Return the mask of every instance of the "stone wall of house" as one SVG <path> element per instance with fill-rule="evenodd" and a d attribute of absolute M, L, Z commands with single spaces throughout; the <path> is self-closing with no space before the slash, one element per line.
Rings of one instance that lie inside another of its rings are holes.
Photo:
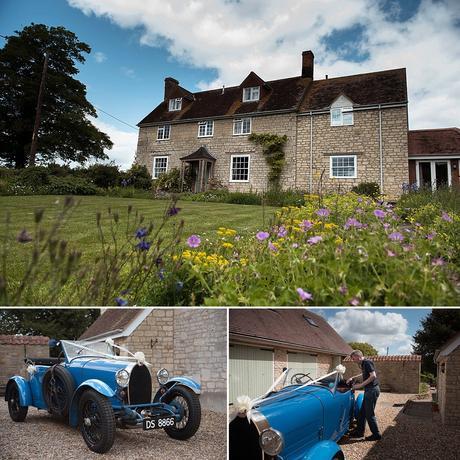
<path fill-rule="evenodd" d="M 380 184 L 380 152 L 379 129 L 379 110 L 354 111 L 354 124 L 350 126 L 331 126 L 329 113 L 313 115 L 313 120 L 308 116 L 299 116 L 297 123 L 297 169 L 296 188 L 310 190 L 311 149 L 313 153 L 312 180 L 312 194 L 327 191 L 343 192 L 362 182 L 375 182 Z M 382 109 L 382 138 L 384 165 L 384 193 L 392 198 L 398 196 L 402 193 L 401 185 L 408 182 L 407 109 L 403 108 Z M 357 156 L 357 177 L 352 179 L 344 178 L 330 178 L 330 156 L 341 154 L 352 154 Z"/>
<path fill-rule="evenodd" d="M 248 135 L 233 135 L 233 119 L 214 120 L 214 135 L 210 137 L 198 138 L 198 122 L 191 122 L 171 125 L 170 139 L 157 141 L 157 132 L 158 126 L 140 127 L 135 163 L 145 165 L 151 173 L 153 169 L 153 160 L 155 156 L 168 156 L 168 170 L 181 167 L 180 158 L 192 153 L 202 146 L 206 147 L 211 155 L 216 158 L 214 174 L 230 191 L 263 191 L 267 189 L 267 177 L 269 169 L 263 156 L 261 146 L 257 146 L 248 140 Z M 286 164 L 281 182 L 285 188 L 293 188 L 295 172 L 296 124 L 296 114 L 260 116 L 252 117 L 252 133 L 271 133 L 281 135 L 287 135 L 288 141 L 285 146 Z M 230 162 L 232 154 L 250 154 L 250 165 L 249 182 L 230 182 Z"/>
<path fill-rule="evenodd" d="M 447 357 L 443 358 L 438 369 L 438 402 L 442 421 L 447 425 L 460 426 L 460 347 L 459 347 Z M 444 363 L 444 372 L 441 371 L 441 363 Z"/>
<path fill-rule="evenodd" d="M 154 309 L 134 332 L 128 337 L 122 340 L 118 339 L 117 343 L 125 346 L 132 352 L 140 351 L 144 352 L 147 361 L 153 365 L 152 373 L 154 378 L 156 371 L 163 367 L 169 370 L 171 376 L 190 376 L 200 381 L 202 388 L 201 402 L 203 407 L 211 410 L 224 411 L 226 406 L 226 388 L 227 342 L 226 311 L 212 309 L 194 310 L 175 308 L 177 309 Z M 154 389 L 158 388 L 155 380 Z"/>
<path fill-rule="evenodd" d="M 378 361 L 374 362 L 375 367 L 382 391 L 390 391 L 395 393 L 408 394 L 418 394 L 419 392 L 421 365 L 421 361 L 406 360 L 408 361 Z M 345 379 L 361 373 L 361 368 L 355 363 L 348 361 L 344 363 L 346 368 Z"/>
<path fill-rule="evenodd" d="M 48 345 L 44 345 L 6 344 L 0 344 L 0 394 L 3 394 L 7 383 L 10 377 L 14 375 L 19 375 L 26 376 L 24 358 L 27 357 L 49 357 L 49 349 Z"/>

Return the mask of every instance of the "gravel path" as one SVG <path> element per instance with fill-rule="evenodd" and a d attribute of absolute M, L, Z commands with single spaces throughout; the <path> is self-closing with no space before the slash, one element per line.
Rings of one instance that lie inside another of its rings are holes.
<path fill-rule="evenodd" d="M 193 460 L 199 459 L 208 460 L 224 460 L 226 456 L 226 415 L 208 411 L 203 411 L 201 425 L 195 436 L 185 442 L 172 439 L 162 429 L 147 433 L 142 430 L 125 430 L 117 429 L 114 445 L 108 453 L 102 456 L 91 452 L 86 446 L 78 429 L 72 428 L 51 416 L 46 412 L 31 408 L 24 423 L 15 423 L 10 419 L 6 402 L 3 399 L 0 403 L 0 459 L 29 459 L 34 458 L 67 460 L 108 459 L 120 459 L 124 460 L 146 458 Z"/>
<path fill-rule="evenodd" d="M 421 418 L 407 415 L 402 412 L 403 407 L 394 407 L 393 404 L 403 404 L 409 399 L 413 399 L 415 395 L 382 393 L 378 400 L 376 411 L 379 427 L 383 436 L 382 440 L 377 442 L 354 440 L 344 437 L 340 442 L 346 460 L 455 460 L 460 458 L 460 428 L 442 426 L 439 413 L 433 413 L 431 418 Z M 371 434 L 368 427 L 366 427 L 366 436 Z"/>

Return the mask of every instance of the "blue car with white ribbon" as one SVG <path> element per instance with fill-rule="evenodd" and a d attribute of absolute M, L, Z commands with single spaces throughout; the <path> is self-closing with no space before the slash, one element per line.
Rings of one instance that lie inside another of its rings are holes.
<path fill-rule="evenodd" d="M 344 456 L 338 442 L 348 431 L 362 404 L 362 393 L 356 399 L 350 385 L 343 380 L 344 366 L 338 365 L 334 371 L 318 379 L 313 379 L 307 374 L 299 373 L 287 368 L 280 377 L 265 394 L 252 400 L 246 396 L 239 396 L 230 416 L 229 437 L 229 460 L 344 460 Z"/>
<path fill-rule="evenodd" d="M 75 342 L 63 340 L 57 343 L 62 350 L 58 358 L 25 358 L 28 379 L 18 376 L 11 377 L 6 385 L 5 399 L 8 403 L 9 414 L 14 422 L 23 422 L 26 418 L 29 407 L 36 407 L 67 420 L 71 426 L 78 427 L 89 449 L 98 453 L 104 453 L 110 450 L 114 441 L 116 428 L 139 428 L 146 431 L 162 429 L 172 438 L 182 440 L 192 437 L 199 428 L 201 419 L 200 395 L 201 385 L 189 377 L 170 377 L 166 369 L 161 369 L 155 374 L 159 387 L 153 396 L 151 368 L 142 352 L 132 353 L 125 348 L 114 344 L 110 338 L 103 342 Z"/>

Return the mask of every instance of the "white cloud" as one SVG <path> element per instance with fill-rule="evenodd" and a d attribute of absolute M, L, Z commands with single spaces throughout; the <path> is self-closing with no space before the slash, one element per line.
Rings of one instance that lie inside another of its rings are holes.
<path fill-rule="evenodd" d="M 130 168 L 134 160 L 136 150 L 138 134 L 134 130 L 131 132 L 123 131 L 107 123 L 101 121 L 97 119 L 91 118 L 91 122 L 100 130 L 108 135 L 114 145 L 111 150 L 106 150 L 107 155 L 109 156 L 109 161 L 114 161 L 120 168 L 125 170 Z"/>
<path fill-rule="evenodd" d="M 412 350 L 411 345 L 412 337 L 407 334 L 408 324 L 407 320 L 399 313 L 389 313 L 375 312 L 358 308 L 348 309 L 338 312 L 328 320 L 329 324 L 340 334 L 345 341 L 350 342 L 365 342 L 370 344 L 376 348 L 380 354 L 386 354 L 387 347 L 390 347 L 390 354 L 409 354 Z"/>
<path fill-rule="evenodd" d="M 107 17 L 124 28 L 142 27 L 141 44 L 165 47 L 174 59 L 194 66 L 218 69 L 218 78 L 211 82 L 196 82 L 202 88 L 237 85 L 252 69 L 266 80 L 298 75 L 300 71 L 300 52 L 310 48 L 316 55 L 315 77 L 338 76 L 407 66 L 410 124 L 411 129 L 458 125 L 460 118 L 460 42 L 459 38 L 460 8 L 459 0 L 423 0 L 416 14 L 405 22 L 395 22 L 390 19 L 398 15 L 398 9 L 385 12 L 380 9 L 378 0 L 357 0 L 347 3 L 345 8 L 342 0 L 294 0 L 287 3 L 276 0 L 256 0 L 241 2 L 222 0 L 194 0 L 186 3 L 181 0 L 171 0 L 166 3 L 160 0 L 131 0 L 127 9 L 125 0 L 68 0 L 70 5 L 81 9 L 84 13 Z M 359 48 L 359 53 L 368 53 L 368 59 L 360 63 L 346 61 L 340 57 L 340 50 L 327 50 L 323 40 L 328 34 L 360 24 L 365 29 Z"/>
<path fill-rule="evenodd" d="M 124 75 L 130 78 L 134 78 L 135 77 L 135 73 L 134 69 L 128 68 L 124 66 L 120 68 L 122 69 L 121 70 Z"/>
<path fill-rule="evenodd" d="M 107 60 L 107 56 L 102 52 L 98 51 L 94 53 L 94 59 L 97 63 L 101 63 Z"/>

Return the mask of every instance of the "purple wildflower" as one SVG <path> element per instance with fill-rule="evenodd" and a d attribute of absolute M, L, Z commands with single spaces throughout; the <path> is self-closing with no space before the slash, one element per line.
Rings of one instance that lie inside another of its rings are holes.
<path fill-rule="evenodd" d="M 274 252 L 277 252 L 278 250 L 278 249 L 273 243 L 269 241 L 268 244 L 269 249 Z"/>
<path fill-rule="evenodd" d="M 436 232 L 433 232 L 429 233 L 426 237 L 426 239 L 431 240 L 433 240 L 436 235 Z"/>
<path fill-rule="evenodd" d="M 299 244 L 297 243 L 293 243 L 292 245 L 292 249 L 293 248 L 295 249 L 299 247 Z"/>
<path fill-rule="evenodd" d="M 256 234 L 256 238 L 260 241 L 262 241 L 268 238 L 270 233 L 261 231 Z"/>
<path fill-rule="evenodd" d="M 406 244 L 402 246 L 404 251 L 405 252 L 409 252 L 413 250 L 414 249 L 414 245 L 412 244 Z"/>
<path fill-rule="evenodd" d="M 394 257 L 398 255 L 394 252 L 388 249 L 387 250 L 387 256 L 390 257 Z"/>
<path fill-rule="evenodd" d="M 313 224 L 312 222 L 308 220 L 304 220 L 301 224 L 303 231 L 307 231 L 309 229 L 313 226 Z"/>
<path fill-rule="evenodd" d="M 141 239 L 145 237 L 148 233 L 147 228 L 143 227 L 138 229 L 135 234 L 136 238 Z"/>
<path fill-rule="evenodd" d="M 446 212 L 444 210 L 442 213 L 442 219 L 447 222 L 452 223 L 453 221 L 452 217 Z"/>
<path fill-rule="evenodd" d="M 404 236 L 399 232 L 394 232 L 389 235 L 389 239 L 393 241 L 402 241 L 404 240 Z"/>
<path fill-rule="evenodd" d="M 287 235 L 287 231 L 285 227 L 284 226 L 280 226 L 282 227 L 279 227 L 277 236 L 281 238 L 283 238 Z"/>
<path fill-rule="evenodd" d="M 363 224 L 358 221 L 357 219 L 353 218 L 349 218 L 346 223 L 345 222 L 344 228 L 348 230 L 350 227 L 361 228 L 363 227 Z"/>
<path fill-rule="evenodd" d="M 16 239 L 19 243 L 27 243 L 32 241 L 33 239 L 31 235 L 24 229 L 19 233 L 19 234 Z"/>
<path fill-rule="evenodd" d="M 430 263 L 434 266 L 442 266 L 446 264 L 446 262 L 442 257 L 438 257 L 433 259 L 432 258 L 432 263 Z"/>
<path fill-rule="evenodd" d="M 346 295 L 348 293 L 348 289 L 346 285 L 344 284 L 342 284 L 338 289 L 339 293 L 342 295 Z"/>
<path fill-rule="evenodd" d="M 150 249 L 151 245 L 151 243 L 146 241 L 143 238 L 136 246 L 136 248 L 142 251 L 146 251 Z"/>
<path fill-rule="evenodd" d="M 330 210 L 329 210 L 325 208 L 322 208 L 315 212 L 320 217 L 328 217 L 330 214 Z"/>
<path fill-rule="evenodd" d="M 128 301 L 125 299 L 121 297 L 117 297 L 116 296 L 115 301 L 118 306 L 124 306 L 128 305 Z"/>
<path fill-rule="evenodd" d="M 158 276 L 161 281 L 163 281 L 165 277 L 165 269 L 163 268 L 161 268 L 158 273 Z"/>
<path fill-rule="evenodd" d="M 353 306 L 357 306 L 360 305 L 360 299 L 356 297 L 353 297 L 353 298 L 349 300 L 349 304 Z"/>
<path fill-rule="evenodd" d="M 363 199 L 360 197 L 359 196 L 357 200 L 359 203 L 363 202 Z"/>
<path fill-rule="evenodd" d="M 197 235 L 191 235 L 187 240 L 187 242 L 188 246 L 192 248 L 196 248 L 200 246 L 201 242 L 201 240 L 199 236 Z"/>
<path fill-rule="evenodd" d="M 386 212 L 380 209 L 375 209 L 373 213 L 377 218 L 382 219 L 386 217 Z"/>
<path fill-rule="evenodd" d="M 318 243 L 323 240 L 321 236 L 314 236 L 310 238 L 306 241 L 311 245 L 313 245 Z"/>
<path fill-rule="evenodd" d="M 388 229 L 390 226 L 390 224 L 388 223 L 383 223 L 383 225 L 384 229 Z"/>
<path fill-rule="evenodd" d="M 181 209 L 182 208 L 175 207 L 177 206 L 173 206 L 168 209 L 167 214 L 169 216 L 173 216 L 178 214 Z"/>
<path fill-rule="evenodd" d="M 299 287 L 296 290 L 302 301 L 308 301 L 313 300 L 313 296 L 310 292 L 306 291 Z"/>

